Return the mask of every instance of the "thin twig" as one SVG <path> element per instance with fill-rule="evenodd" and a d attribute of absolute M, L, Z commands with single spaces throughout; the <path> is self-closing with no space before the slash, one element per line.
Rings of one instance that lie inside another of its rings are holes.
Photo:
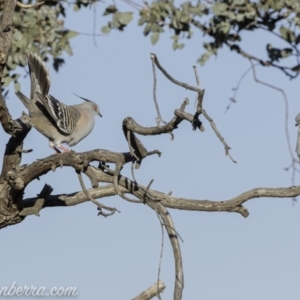
<path fill-rule="evenodd" d="M 288 119 L 289 111 L 288 104 L 288 100 L 284 90 L 283 89 L 273 85 L 260 80 L 260 79 L 257 78 L 256 73 L 255 66 L 252 61 L 251 59 L 249 60 L 252 68 L 253 73 L 253 77 L 256 82 L 266 86 L 272 89 L 276 90 L 282 94 L 284 99 L 285 107 L 285 130 L 287 143 L 290 154 L 292 159 L 294 159 L 293 151 L 292 148 L 289 135 L 288 126 Z"/>
<path fill-rule="evenodd" d="M 162 119 L 160 111 L 157 100 L 156 93 L 157 78 L 156 77 L 155 60 L 154 56 L 151 55 L 152 66 L 153 76 L 153 98 L 155 105 L 157 113 L 156 123 L 159 128 L 161 122 L 165 124 L 167 123 Z"/>
<path fill-rule="evenodd" d="M 233 163 L 237 163 L 238 162 L 234 160 L 230 154 L 229 151 L 231 149 L 229 145 L 228 145 L 223 137 L 217 128 L 216 125 L 211 117 L 207 114 L 205 110 L 203 108 L 202 112 L 203 116 L 208 120 L 212 128 L 219 139 L 224 146 L 225 150 L 225 155 L 229 157 L 232 161 Z"/>
<path fill-rule="evenodd" d="M 78 34 L 83 36 L 87 36 L 100 37 L 104 37 L 108 35 L 100 34 L 89 33 L 79 32 L 75 32 Z"/>
<path fill-rule="evenodd" d="M 231 149 L 229 145 L 228 145 L 223 137 L 220 133 L 216 126 L 216 125 L 213 120 L 207 113 L 204 109 L 203 110 L 202 103 L 205 89 L 201 95 L 198 92 L 198 97 L 197 114 L 195 114 L 194 119 L 196 118 L 198 114 L 202 113 L 205 118 L 207 119 L 215 133 L 221 142 L 224 146 L 225 150 L 225 155 L 229 157 L 230 158 L 232 162 L 237 163 L 232 157 L 229 152 L 230 148 Z M 195 74 L 196 79 L 199 90 L 200 88 L 200 82 L 197 70 L 198 69 L 194 68 Z"/>
<path fill-rule="evenodd" d="M 94 5 L 93 8 L 93 42 L 95 47 L 98 48 L 97 41 L 95 37 L 96 37 L 96 28 L 97 24 L 96 9 L 96 5 Z"/>
<path fill-rule="evenodd" d="M 156 212 L 157 214 L 160 222 L 161 228 L 161 235 L 162 233 L 161 239 L 162 237 L 161 244 L 161 249 L 159 263 L 157 279 L 157 290 L 158 292 L 157 297 L 161 300 L 160 292 L 159 288 L 160 276 L 162 261 L 163 257 L 164 243 L 164 231 L 163 222 L 159 215 L 157 211 Z"/>
<path fill-rule="evenodd" d="M 145 198 L 148 193 L 148 191 L 152 184 L 154 180 L 155 179 L 151 179 L 151 180 L 146 188 L 143 198 L 145 202 L 146 200 L 146 198 Z"/>
<path fill-rule="evenodd" d="M 195 107 L 197 102 L 198 102 L 198 108 L 201 112 L 202 108 L 202 103 L 204 94 L 203 92 L 200 99 L 199 96 L 200 98 L 199 92 L 195 100 Z M 199 89 L 201 89 L 199 76 L 197 71 L 197 67 L 195 66 L 193 66 L 194 71 L 197 85 Z"/>
<path fill-rule="evenodd" d="M 131 171 L 132 177 L 135 183 L 137 183 L 137 181 L 135 177 L 134 170 L 134 166 L 135 168 L 136 161 L 132 161 L 134 162 L 131 162 Z"/>
<path fill-rule="evenodd" d="M 225 112 L 226 114 L 227 112 L 230 108 L 232 103 L 236 103 L 237 102 L 236 100 L 236 96 L 239 90 L 239 88 L 243 80 L 246 76 L 252 69 L 251 65 L 242 75 L 239 79 L 237 84 L 235 88 L 233 88 L 234 92 L 233 96 L 229 99 L 230 101 L 230 102 L 227 106 Z M 255 66 L 260 65 L 258 64 L 260 63 L 256 63 L 256 64 L 253 65 Z"/>
<path fill-rule="evenodd" d="M 112 208 L 104 205 L 100 203 L 93 199 L 87 190 L 84 184 L 83 179 L 81 173 L 82 172 L 76 171 L 77 174 L 80 182 L 81 187 L 83 191 L 90 201 L 91 201 L 98 207 L 99 211 L 98 215 L 102 215 L 105 217 L 107 217 L 113 215 L 116 211 L 120 213 L 120 211 L 115 208 Z M 106 213 L 102 212 L 102 208 L 103 209 L 110 211 L 112 213 Z"/>

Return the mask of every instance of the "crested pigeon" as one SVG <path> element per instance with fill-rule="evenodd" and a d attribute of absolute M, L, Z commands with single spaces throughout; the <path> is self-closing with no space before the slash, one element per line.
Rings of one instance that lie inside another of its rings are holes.
<path fill-rule="evenodd" d="M 49 94 L 50 82 L 50 77 L 47 69 L 39 56 L 35 54 L 29 53 L 28 56 L 28 61 L 31 83 L 30 99 L 29 99 L 19 91 L 16 94 L 22 102 L 28 109 L 31 121 L 31 125 L 39 131 L 43 135 L 49 139 L 49 146 L 57 152 L 67 152 L 71 150 L 61 145 L 61 143 L 65 143 L 71 146 L 75 145 L 88 135 L 93 129 L 95 122 L 94 116 L 98 115 L 102 117 L 97 104 L 87 99 L 81 97 L 85 102 L 77 105 L 67 106 Z"/>

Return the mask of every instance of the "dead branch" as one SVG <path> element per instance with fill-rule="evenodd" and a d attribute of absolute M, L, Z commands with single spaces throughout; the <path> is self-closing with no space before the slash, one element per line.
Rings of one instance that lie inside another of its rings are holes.
<path fill-rule="evenodd" d="M 149 300 L 153 298 L 163 291 L 165 288 L 165 284 L 161 281 L 157 281 L 159 282 L 156 282 L 151 286 L 147 289 L 131 300 Z"/>
<path fill-rule="evenodd" d="M 166 124 L 166 122 L 162 119 L 159 107 L 156 96 L 156 85 L 157 83 L 156 72 L 154 58 L 155 57 L 151 56 L 152 63 L 153 81 L 153 98 L 155 106 L 157 113 L 157 119 L 156 117 L 157 126 L 160 127 L 160 123 Z"/>
<path fill-rule="evenodd" d="M 179 81 L 175 79 L 170 75 L 168 73 L 161 65 L 158 60 L 156 55 L 153 53 L 151 53 L 150 56 L 152 60 L 153 60 L 155 64 L 162 73 L 173 83 L 177 85 L 192 91 L 196 92 L 200 94 L 204 93 L 203 92 L 202 90 L 193 86 L 191 86 L 185 83 Z"/>
<path fill-rule="evenodd" d="M 44 203 L 41 209 L 49 207 L 63 207 L 74 206 L 86 202 L 90 200 L 83 191 L 79 191 L 81 192 L 77 192 L 69 194 L 50 195 L 44 198 Z M 116 194 L 113 184 L 108 184 L 108 185 L 88 190 L 88 192 L 92 197 L 97 199 L 106 197 L 115 196 Z M 25 216 L 35 214 L 36 209 L 34 204 L 41 198 L 37 197 L 29 198 L 23 200 L 22 205 L 23 209 L 21 210 L 20 215 Z M 127 192 L 127 190 L 121 187 L 122 192 Z"/>
<path fill-rule="evenodd" d="M 120 214 L 120 211 L 115 208 L 112 208 L 104 205 L 98 202 L 94 199 L 93 198 L 89 193 L 84 184 L 81 173 L 79 171 L 75 172 L 77 173 L 80 183 L 81 186 L 83 191 L 89 200 L 93 202 L 98 208 L 99 212 L 98 215 L 103 215 L 101 216 L 107 217 L 113 215 L 117 210 Z M 105 213 L 101 210 L 106 210 L 111 212 L 109 213 Z"/>
<path fill-rule="evenodd" d="M 146 187 L 136 183 L 124 176 L 120 175 L 118 181 L 118 189 L 124 194 L 129 193 L 142 200 L 150 195 L 153 199 L 157 199 L 164 207 L 168 208 L 191 211 L 222 212 L 232 212 L 239 213 L 246 218 L 249 214 L 247 209 L 242 205 L 247 201 L 263 197 L 266 198 L 284 198 L 289 199 L 300 195 L 300 186 L 273 188 L 268 188 L 264 187 L 252 189 L 232 198 L 221 201 L 205 200 L 199 200 L 176 197 L 149 188 L 146 196 L 145 195 Z M 91 176 L 99 182 L 105 182 L 111 184 L 104 187 L 100 187 L 88 190 L 89 194 L 95 199 L 116 195 L 117 193 L 113 184 L 114 178 L 114 172 L 111 174 L 100 169 L 89 166 L 86 171 Z M 71 206 L 79 204 L 89 200 L 83 192 L 77 192 L 69 195 L 62 195 L 50 196 L 46 198 L 43 208 L 47 207 L 62 206 Z M 38 198 L 31 198 L 23 200 L 23 209 L 27 207 L 32 207 Z"/>
<path fill-rule="evenodd" d="M 184 280 L 182 262 L 182 257 L 179 243 L 177 234 L 174 229 L 175 227 L 171 216 L 165 207 L 160 203 L 155 203 L 151 201 L 147 202 L 148 207 L 149 206 L 156 211 L 157 211 L 162 220 L 165 225 L 166 230 L 169 236 L 170 241 L 172 246 L 175 264 L 175 284 L 173 300 L 178 300 L 182 299 L 182 294 L 184 286 Z"/>
<path fill-rule="evenodd" d="M 193 117 L 192 124 L 194 129 L 198 127 L 201 131 L 205 130 L 203 129 L 201 121 L 199 121 L 198 116 L 202 113 L 204 117 L 208 120 L 212 128 L 223 145 L 224 145 L 225 149 L 225 153 L 235 164 L 236 162 L 231 156 L 229 153 L 230 148 L 220 133 L 212 119 L 206 112 L 202 107 L 204 92 L 204 90 L 201 90 L 200 87 L 194 87 L 187 84 L 179 81 L 175 79 L 170 75 L 168 73 L 161 65 L 158 60 L 155 54 L 151 53 L 151 58 L 154 62 L 155 64 L 168 79 L 175 84 L 190 90 L 193 91 L 197 92 L 198 105 L 197 106 L 197 111 Z M 200 85 L 199 77 L 195 69 L 197 84 Z"/>

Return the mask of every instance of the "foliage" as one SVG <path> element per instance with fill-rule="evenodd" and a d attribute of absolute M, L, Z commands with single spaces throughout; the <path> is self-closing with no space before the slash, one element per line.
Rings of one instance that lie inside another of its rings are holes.
<path fill-rule="evenodd" d="M 172 45 L 174 50 L 183 48 L 185 40 L 193 37 L 193 31 L 200 31 L 205 37 L 202 41 L 204 51 L 197 61 L 203 65 L 212 55 L 216 55 L 220 49 L 224 46 L 246 58 L 254 60 L 264 66 L 272 66 L 282 71 L 291 78 L 296 78 L 300 71 L 299 52 L 298 46 L 300 42 L 300 0 L 230 0 L 208 1 L 187 1 L 182 3 L 166 0 L 155 0 L 150 3 L 144 2 L 140 4 L 127 0 L 128 10 L 123 12 L 119 10 L 115 2 L 103 8 L 103 15 L 110 19 L 101 29 L 102 33 L 108 34 L 113 30 L 123 31 L 134 18 L 133 8 L 138 9 L 138 16 L 137 25 L 143 27 L 143 34 L 150 37 L 152 44 L 156 44 L 163 32 L 171 32 Z M 17 7 L 14 17 L 15 30 L 11 53 L 3 80 L 4 86 L 8 86 L 13 81 L 15 85 L 15 89 L 19 88 L 16 68 L 26 66 L 26 52 L 39 52 L 45 61 L 52 57 L 54 69 L 58 71 L 64 61 L 62 57 L 64 52 L 73 55 L 69 40 L 79 33 L 64 28 L 64 21 L 66 17 L 66 9 L 72 3 L 47 0 L 43 5 L 35 8 L 25 9 Z M 260 58 L 253 56 L 250 49 L 241 49 L 241 43 L 245 32 L 257 32 L 257 30 L 264 31 L 277 37 L 279 45 L 286 44 L 285 48 L 279 48 L 266 41 L 266 45 L 255 45 L 265 49 Z M 104 5 L 96 0 L 77 0 L 72 2 L 74 11 L 79 11 L 83 8 L 95 5 Z M 290 66 L 282 65 L 282 61 L 288 57 L 292 58 L 289 62 Z M 0 0 L 0 13 L 2 9 L 2 0 Z"/>
<path fill-rule="evenodd" d="M 64 26 L 65 9 L 62 4 L 55 2 L 56 3 L 47 2 L 46 5 L 43 5 L 38 8 L 24 9 L 17 7 L 13 19 L 15 31 L 13 37 L 11 52 L 6 67 L 3 80 L 4 86 L 8 86 L 11 82 L 15 82 L 15 87 L 18 91 L 19 87 L 18 79 L 19 75 L 16 72 L 17 67 L 23 67 L 27 65 L 26 54 L 28 52 L 37 52 L 46 62 L 50 56 L 53 60 L 53 65 L 57 71 L 59 67 L 63 62 L 63 60 L 60 56 L 65 52 L 72 55 L 69 39 L 76 36 L 78 33 L 64 29 L 63 24 Z"/>

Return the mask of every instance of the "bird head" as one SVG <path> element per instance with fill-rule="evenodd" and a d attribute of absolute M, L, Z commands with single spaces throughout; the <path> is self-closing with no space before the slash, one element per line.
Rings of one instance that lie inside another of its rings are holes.
<path fill-rule="evenodd" d="M 102 117 L 102 113 L 101 115 L 100 110 L 97 104 L 93 102 L 92 103 L 92 107 L 95 115 L 97 115 L 101 117 Z"/>
<path fill-rule="evenodd" d="M 74 93 L 76 96 L 87 102 L 89 107 L 91 108 L 95 115 L 97 115 L 101 117 L 102 117 L 102 113 L 101 115 L 100 110 L 97 104 L 94 102 L 90 100 L 77 95 L 77 94 Z"/>

